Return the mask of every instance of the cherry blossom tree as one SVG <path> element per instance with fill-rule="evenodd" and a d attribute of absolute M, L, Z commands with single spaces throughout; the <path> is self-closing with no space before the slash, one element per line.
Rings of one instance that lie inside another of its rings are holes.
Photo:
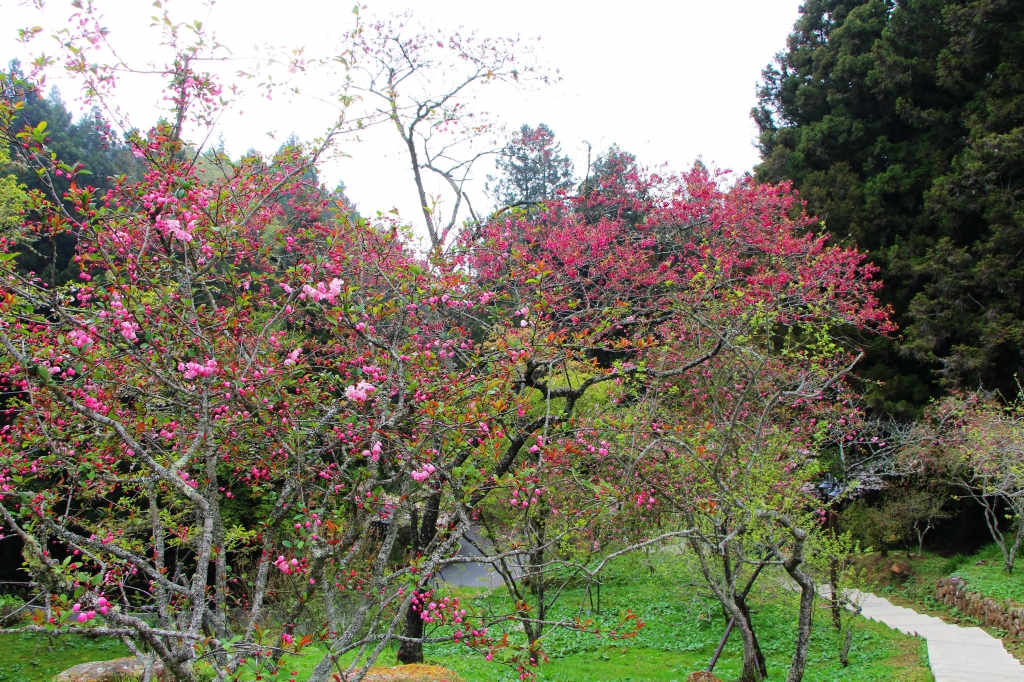
<path fill-rule="evenodd" d="M 147 170 L 140 183 L 121 179 L 104 195 L 89 186 L 85 168 L 50 155 L 44 126 L 19 130 L 10 125 L 17 102 L 2 102 L 0 133 L 43 178 L 70 178 L 68 194 L 33 192 L 24 228 L 0 240 L 0 374 L 7 394 L 0 452 L 0 517 L 25 548 L 26 567 L 47 606 L 24 631 L 118 637 L 151 667 L 157 658 L 178 680 L 194 680 L 204 664 L 221 680 L 278 675 L 290 656 L 316 643 L 320 657 L 310 680 L 360 679 L 390 642 L 401 642 L 401 660 L 421 660 L 423 643 L 457 640 L 488 655 L 507 645 L 487 634 L 494 623 L 517 619 L 529 644 L 509 659 L 526 676 L 545 628 L 588 624 L 546 621 L 545 574 L 555 567 L 595 575 L 613 557 L 683 537 L 700 559 L 705 580 L 742 631 L 745 679 L 756 679 L 756 644 L 736 583 L 753 565 L 779 564 L 802 586 L 801 623 L 790 680 L 799 680 L 806 657 L 814 583 L 800 566 L 812 520 L 804 510 L 814 421 L 831 412 L 836 387 L 857 357 L 842 333 L 845 328 L 889 329 L 861 256 L 815 235 L 788 187 L 734 183 L 700 166 L 678 177 L 647 174 L 631 163 L 610 164 L 599 188 L 549 202 L 539 211 L 510 211 L 461 226 L 428 207 L 421 171 L 440 172 L 460 197 L 469 164 L 432 138 L 453 125 L 472 137 L 480 127 L 459 103 L 477 83 L 522 77 L 514 42 L 403 37 L 404 25 L 357 27 L 348 61 L 371 76 L 367 89 L 408 145 L 430 239 L 429 251 L 418 250 L 413 229 L 394 220 L 357 218 L 315 179 L 315 165 L 350 125 L 345 116 L 316 144 L 285 146 L 277 155 L 219 162 L 218 174 L 201 170 L 202 141 L 226 104 L 218 79 L 198 69 L 214 47 L 198 24 L 190 47 L 174 41 L 186 30 L 168 21 L 177 58 L 163 71 L 171 107 L 166 121 L 129 139 Z M 539 608 L 490 613 L 463 608 L 433 580 L 443 567 L 471 560 L 523 564 Z M 79 282 L 58 288 L 17 266 L 20 235 L 74 234 Z M 105 97 L 118 71 L 84 68 L 77 45 L 107 40 L 93 15 L 83 10 L 63 45 L 89 96 Z M 497 519 L 521 539 L 477 559 L 455 556 L 457 544 L 473 526 Z M 425 68 L 455 74 L 452 87 L 422 91 Z M 255 520 L 231 516 L 239 498 L 266 510 Z M 236 559 L 248 557 L 253 569 L 243 575 Z"/>
<path fill-rule="evenodd" d="M 521 88 L 549 82 L 558 75 L 549 73 L 535 62 L 530 45 L 518 37 L 486 38 L 474 32 L 427 30 L 416 25 L 409 13 L 384 20 L 369 20 L 358 29 L 346 54 L 352 63 L 348 84 L 353 93 L 361 93 L 371 108 L 366 123 L 385 122 L 394 126 L 409 161 L 418 198 L 431 247 L 436 250 L 446 245 L 463 212 L 475 223 L 484 218 L 474 209 L 465 189 L 477 160 L 501 152 L 496 119 L 476 106 L 474 100 L 484 86 L 502 83 Z M 428 176 L 438 177 L 451 192 L 455 202 L 444 217 L 440 195 L 429 194 Z"/>
<path fill-rule="evenodd" d="M 307 149 L 288 147 L 276 158 L 251 157 L 205 175 L 183 137 L 187 122 L 210 123 L 221 103 L 215 78 L 195 70 L 191 51 L 167 69 L 172 117 L 131 142 L 149 169 L 141 183 L 120 182 L 103 196 L 87 184 L 86 169 L 50 155 L 44 125 L 17 131 L 10 126 L 17 103 L 4 101 L 3 136 L 43 178 L 69 177 L 67 196 L 33 194 L 26 233 L 74 234 L 81 281 L 60 289 L 17 267 L 17 239 L 5 238 L 3 246 L 4 307 L 0 330 L 8 411 L 3 440 L 0 516 L 24 545 L 27 567 L 47 606 L 28 631 L 119 637 L 151 667 L 156 656 L 176 679 L 193 680 L 201 659 L 223 680 L 251 673 L 275 675 L 283 656 L 316 641 L 328 647 L 312 679 L 327 679 L 348 650 L 359 653 L 347 672 L 361 677 L 413 607 L 422 621 L 466 622 L 466 644 L 488 646 L 485 626 L 472 630 L 465 610 L 445 599 L 446 614 L 415 601 L 422 596 L 414 587 L 437 570 L 469 523 L 457 470 L 475 447 L 487 448 L 488 423 L 514 408 L 490 388 L 513 370 L 507 353 L 478 349 L 467 324 L 486 313 L 490 298 L 449 265 L 429 263 L 411 249 L 412 235 L 398 224 L 357 221 L 308 178 L 332 136 Z M 405 562 L 391 559 L 401 520 L 435 504 L 441 490 L 445 506 L 431 521 L 440 531 Z M 266 517 L 228 527 L 224 511 L 239 495 L 269 504 Z M 271 603 L 272 586 L 284 580 L 298 597 L 292 604 Z M 254 553 L 254 571 L 246 577 L 232 571 L 228 558 Z M 472 468 L 463 483 L 482 475 Z M 79 27 L 95 28 L 83 14 Z M 308 612 L 316 600 L 324 613 Z M 269 608 L 277 614 L 266 630 Z"/>
<path fill-rule="evenodd" d="M 612 184 L 619 189 L 556 202 L 538 214 L 517 214 L 466 232 L 492 247 L 475 251 L 480 279 L 501 281 L 513 300 L 532 302 L 518 310 L 525 334 L 533 337 L 522 386 L 534 389 L 533 414 L 544 412 L 546 431 L 533 448 L 529 479 L 508 502 L 515 509 L 533 509 L 521 516 L 531 551 L 525 574 L 537 593 L 537 614 L 543 613 L 539 576 L 545 567 L 566 568 L 566 558 L 542 559 L 552 544 L 545 534 L 555 512 L 571 519 L 584 518 L 591 534 L 599 521 L 594 512 L 607 509 L 618 540 L 606 549 L 612 553 L 657 542 L 644 518 L 656 517 L 661 539 L 684 536 L 701 561 L 705 580 L 738 624 L 745 643 L 745 677 L 758 678 L 757 645 L 741 595 L 743 573 L 765 563 L 782 566 L 802 586 L 801 625 L 790 679 L 802 677 L 809 639 L 813 582 L 803 566 L 805 541 L 816 524 L 808 482 L 818 469 L 813 450 L 821 418 L 836 418 L 836 406 L 844 404 L 841 381 L 859 356 L 842 331 L 860 327 L 885 332 L 892 327 L 873 295 L 872 270 L 855 251 L 827 245 L 827 237 L 813 235 L 808 216 L 793 217 L 796 199 L 785 188 L 741 183 L 725 190 L 707 169 L 700 167 L 680 177 L 663 178 L 632 171 Z M 592 387 L 603 386 L 602 397 L 577 416 L 574 411 Z M 532 642 L 542 628 L 523 626 Z"/>
<path fill-rule="evenodd" d="M 813 583 L 803 564 L 806 541 L 817 521 L 807 510 L 816 506 L 808 485 L 817 470 L 814 448 L 818 421 L 834 418 L 842 376 L 855 364 L 859 352 L 844 337 L 843 330 L 862 326 L 884 332 L 891 327 L 874 298 L 870 268 L 855 251 L 829 245 L 825 237 L 812 235 L 807 216 L 792 217 L 796 199 L 783 188 L 742 183 L 723 190 L 705 168 L 699 168 L 663 186 L 639 179 L 633 202 L 622 205 L 622 194 L 610 201 L 624 217 L 617 233 L 606 218 L 598 224 L 617 248 L 629 233 L 644 244 L 666 281 L 642 283 L 638 291 L 627 293 L 611 287 L 616 302 L 637 301 L 629 316 L 610 320 L 609 329 L 621 342 L 605 376 L 614 377 L 621 429 L 587 444 L 603 463 L 589 466 L 580 498 L 602 489 L 617 530 L 630 527 L 629 517 L 651 517 L 659 529 L 682 535 L 699 560 L 704 580 L 736 623 L 744 640 L 744 679 L 760 678 L 757 647 L 741 595 L 747 574 L 765 562 L 783 567 L 801 586 L 800 628 L 790 679 L 802 677 L 809 639 Z M 638 264 L 609 259 L 636 273 L 653 272 Z M 650 525 L 634 524 L 644 534 L 632 541 L 650 539 Z M 585 300 L 579 291 L 562 286 L 558 290 Z M 593 248 L 584 238 L 575 238 L 580 250 Z M 659 310 L 650 316 L 635 315 L 646 308 Z M 632 328 L 646 325 L 635 341 Z M 603 294 L 608 283 L 592 289 Z M 596 272 L 589 261 L 584 272 Z"/>

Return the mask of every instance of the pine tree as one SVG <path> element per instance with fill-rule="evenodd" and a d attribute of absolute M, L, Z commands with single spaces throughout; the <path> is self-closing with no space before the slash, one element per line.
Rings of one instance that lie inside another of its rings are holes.
<path fill-rule="evenodd" d="M 13 128 L 34 127 L 45 120 L 49 146 L 60 161 L 70 164 L 81 163 L 88 172 L 80 176 L 103 193 L 113 187 L 115 177 L 122 175 L 137 176 L 142 167 L 127 145 L 115 138 L 109 126 L 96 109 L 74 122 L 56 87 L 45 97 L 31 84 L 25 81 L 18 62 L 14 61 L 0 79 L 0 97 L 22 103 L 13 122 Z M 63 284 L 77 276 L 77 269 L 72 260 L 76 241 L 73 236 L 66 233 L 38 240 L 19 255 L 19 264 L 27 272 L 32 272 L 55 284 Z M 8 160 L 0 164 L 0 176 L 11 176 L 28 191 L 48 192 L 40 177 L 28 166 L 18 162 L 20 150 L 16 140 L 9 140 Z M 55 188 L 61 194 L 70 186 L 65 178 L 54 178 Z"/>
<path fill-rule="evenodd" d="M 892 413 L 913 412 L 945 387 L 957 385 L 995 389 L 1014 396 L 1013 376 L 1024 369 L 1021 295 L 1024 279 L 1016 264 L 1022 222 L 1012 169 L 1019 166 L 1020 132 L 1024 117 L 1021 81 L 1021 3 L 999 0 L 959 3 L 948 0 L 808 0 L 783 53 L 763 73 L 758 105 L 751 113 L 759 127 L 762 161 L 755 173 L 763 181 L 791 180 L 831 233 L 850 239 L 869 251 L 886 284 L 881 297 L 893 306 L 905 339 L 872 344 L 860 376 L 878 382 L 868 393 L 874 407 Z"/>
<path fill-rule="evenodd" d="M 496 162 L 496 166 L 503 174 L 491 190 L 491 194 L 500 207 L 511 206 L 527 207 L 554 200 L 573 189 L 574 185 L 572 160 L 563 154 L 552 130 L 542 122 L 535 128 L 524 124 L 505 148 Z"/>

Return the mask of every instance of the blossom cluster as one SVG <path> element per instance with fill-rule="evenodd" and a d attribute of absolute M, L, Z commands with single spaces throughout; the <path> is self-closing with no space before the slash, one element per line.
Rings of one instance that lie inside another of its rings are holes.
<path fill-rule="evenodd" d="M 378 461 L 382 450 L 382 445 L 380 441 L 375 441 L 371 447 L 367 450 L 363 450 L 361 454 L 365 457 L 369 457 L 374 461 Z"/>
<path fill-rule="evenodd" d="M 315 288 L 307 284 L 303 286 L 299 299 L 304 299 L 308 297 L 315 301 L 329 301 L 333 302 L 341 293 L 344 282 L 340 279 L 334 277 L 326 287 L 323 282 L 317 283 Z"/>
<path fill-rule="evenodd" d="M 209 359 L 203 364 L 190 361 L 186 363 L 179 363 L 177 367 L 179 371 L 183 372 L 183 376 L 186 380 L 190 380 L 198 376 L 207 377 L 211 376 L 216 372 L 218 365 L 217 361 L 213 359 Z"/>
<path fill-rule="evenodd" d="M 345 391 L 345 396 L 350 400 L 357 402 L 364 402 L 368 399 L 370 395 L 376 391 L 376 387 L 364 381 L 360 381 L 358 384 L 348 386 Z"/>
<path fill-rule="evenodd" d="M 433 593 L 432 589 L 413 594 L 411 609 L 419 614 L 421 619 L 426 623 L 444 624 L 450 622 L 458 624 L 462 623 L 467 613 L 465 609 L 460 609 L 458 598 L 445 597 L 434 601 L 430 600 Z M 461 632 L 456 635 L 457 641 L 461 635 Z"/>
<path fill-rule="evenodd" d="M 300 560 L 296 558 L 288 559 L 280 554 L 273 564 L 283 573 L 289 575 L 303 573 L 306 569 L 306 563 L 305 559 Z"/>
<path fill-rule="evenodd" d="M 95 618 L 97 614 L 97 610 L 83 610 L 82 603 L 75 603 L 72 607 L 72 612 L 77 614 L 76 620 L 80 623 L 85 623 Z M 112 605 L 106 598 L 101 596 L 97 600 L 96 604 L 100 614 L 104 615 L 108 612 Z"/>
<path fill-rule="evenodd" d="M 437 469 L 431 463 L 425 463 L 420 470 L 413 471 L 409 474 L 414 480 L 421 483 L 430 477 Z"/>

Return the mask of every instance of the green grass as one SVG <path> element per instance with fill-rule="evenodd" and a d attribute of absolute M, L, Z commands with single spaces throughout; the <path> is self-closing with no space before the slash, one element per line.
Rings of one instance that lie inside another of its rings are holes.
<path fill-rule="evenodd" d="M 694 597 L 691 588 L 677 587 L 684 583 L 666 558 L 659 562 L 654 573 L 644 564 L 624 564 L 607 577 L 602 592 L 602 617 L 590 615 L 608 628 L 616 623 L 620 609 L 633 608 L 647 624 L 635 639 L 611 644 L 592 635 L 559 630 L 547 635 L 544 648 L 551 660 L 537 669 L 538 680 L 556 682 L 684 681 L 690 672 L 705 669 L 725 626 L 716 606 Z M 924 643 L 867 620 L 856 620 L 850 667 L 843 669 L 838 660 L 839 642 L 823 612 L 819 613 L 813 632 L 809 664 L 805 678 L 808 682 L 845 681 L 853 682 L 895 679 L 908 682 L 931 681 Z M 751 603 L 755 627 L 768 662 L 769 680 L 785 679 L 795 643 L 796 619 L 796 596 L 780 589 L 770 589 L 770 579 L 763 583 Z M 427 651 L 428 660 L 450 667 L 468 682 L 517 682 L 518 676 L 512 670 L 453 645 L 430 646 Z M 734 632 L 715 671 L 724 680 L 734 679 L 740 672 L 741 641 Z M 578 589 L 563 596 L 562 611 L 553 616 L 574 614 L 584 595 Z M 494 593 L 485 599 L 494 605 L 506 599 L 504 593 Z"/>
<path fill-rule="evenodd" d="M 44 682 L 65 669 L 81 663 L 118 658 L 130 655 L 128 651 L 121 642 L 111 639 L 88 639 L 80 637 L 61 637 L 51 639 L 42 635 L 23 634 L 19 635 L 0 635 L 0 682 Z"/>
<path fill-rule="evenodd" d="M 951 574 L 966 580 L 971 590 L 1001 602 L 1009 599 L 1015 606 L 1024 606 L 1024 560 L 1017 561 L 1016 572 L 1010 576 L 1003 572 L 1003 557 L 997 545 L 991 544 L 969 558 Z"/>
<path fill-rule="evenodd" d="M 544 650 L 551 660 L 535 669 L 539 682 L 683 682 L 690 672 L 705 669 L 725 625 L 713 604 L 694 597 L 691 588 L 677 587 L 684 582 L 675 570 L 658 562 L 656 573 L 640 562 L 620 565 L 607 577 L 602 592 L 602 615 L 589 614 L 606 628 L 615 626 L 620 609 L 631 608 L 648 623 L 634 640 L 610 643 L 593 635 L 556 629 L 545 636 Z M 808 670 L 804 679 L 808 682 L 872 682 L 897 679 L 903 682 L 931 681 L 924 641 L 907 637 L 882 625 L 862 619 L 855 620 L 851 665 L 843 669 L 838 660 L 839 642 L 824 611 L 818 611 L 813 632 Z M 782 680 L 786 677 L 795 641 L 796 594 L 770 587 L 770 578 L 762 584 L 751 604 L 760 641 L 768 660 L 769 680 Z M 518 674 L 509 667 L 453 643 L 426 646 L 426 662 L 449 667 L 467 682 L 519 682 Z M 741 643 L 735 632 L 714 672 L 725 680 L 735 679 L 740 671 Z M 503 591 L 486 592 L 459 592 L 464 605 L 471 602 L 499 611 L 509 608 Z M 566 591 L 551 618 L 575 615 L 584 597 L 580 589 Z M 313 652 L 289 663 L 289 671 L 295 671 L 300 681 L 320 657 Z M 394 665 L 394 652 L 386 651 L 378 661 L 379 665 Z M 519 638 L 518 627 L 506 628 L 512 637 Z M 500 636 L 501 628 L 494 628 L 490 634 Z"/>
<path fill-rule="evenodd" d="M 696 597 L 679 574 L 678 559 L 667 557 L 655 561 L 653 573 L 646 563 L 623 562 L 607 576 L 602 592 L 602 613 L 589 615 L 606 628 L 615 626 L 621 609 L 632 608 L 647 624 L 636 638 L 618 642 L 566 630 L 553 630 L 544 637 L 544 649 L 551 660 L 535 669 L 540 682 L 684 681 L 689 673 L 706 667 L 725 625 L 715 605 Z M 825 611 L 816 611 L 806 682 L 871 682 L 897 679 L 903 682 L 930 682 L 924 643 L 863 619 L 855 620 L 851 665 L 844 669 L 838 662 L 839 643 Z M 0 680 L 38 682 L 71 665 L 88 660 L 100 660 L 125 655 L 118 645 L 103 650 L 100 643 L 72 640 L 48 653 L 44 637 L 4 636 L 0 638 Z M 795 641 L 796 595 L 773 587 L 771 577 L 766 575 L 751 602 L 754 622 L 768 663 L 770 681 L 785 679 Z M 516 671 L 457 644 L 439 644 L 426 647 L 427 661 L 455 670 L 466 682 L 519 682 Z M 739 672 L 741 644 L 735 632 L 715 672 L 724 680 L 735 679 Z M 508 608 L 504 592 L 466 591 L 459 591 L 462 602 L 497 610 Z M 314 649 L 287 661 L 286 670 L 302 681 L 319 660 L 320 652 Z M 576 615 L 583 600 L 582 589 L 566 590 L 552 618 Z M 394 665 L 394 652 L 386 651 L 377 664 Z M 518 627 L 511 624 L 505 629 L 513 639 L 521 641 Z M 501 628 L 494 628 L 490 634 L 500 636 Z"/>

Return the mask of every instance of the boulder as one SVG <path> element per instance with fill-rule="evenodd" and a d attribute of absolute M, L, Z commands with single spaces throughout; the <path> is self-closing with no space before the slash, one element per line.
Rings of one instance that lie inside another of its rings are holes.
<path fill-rule="evenodd" d="M 711 673 L 706 671 L 699 671 L 690 674 L 687 679 L 687 682 L 722 682 L 718 677 Z"/>
<path fill-rule="evenodd" d="M 141 679 L 144 671 L 143 663 L 134 657 L 95 662 L 77 665 L 64 671 L 53 678 L 54 682 L 120 682 L 126 678 L 136 678 Z M 158 660 L 154 665 L 154 678 L 161 682 L 170 681 L 170 676 L 166 675 L 162 664 Z"/>
<path fill-rule="evenodd" d="M 909 562 L 897 561 L 892 564 L 890 569 L 891 573 L 900 578 L 907 578 L 912 572 L 912 567 Z"/>

